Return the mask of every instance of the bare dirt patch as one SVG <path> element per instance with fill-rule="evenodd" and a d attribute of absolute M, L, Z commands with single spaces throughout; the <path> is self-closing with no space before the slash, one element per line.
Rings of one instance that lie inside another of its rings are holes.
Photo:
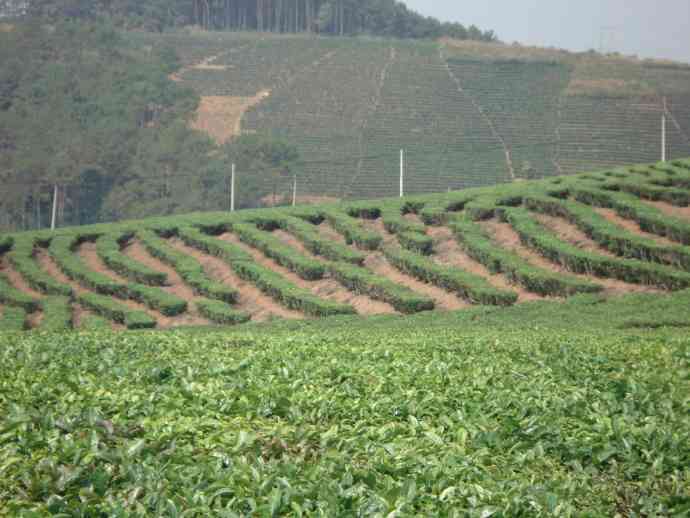
<path fill-rule="evenodd" d="M 616 255 L 603 248 L 587 236 L 587 235 L 574 225 L 561 218 L 543 214 L 533 214 L 533 217 L 545 227 L 550 230 L 563 240 L 585 251 L 609 257 L 617 257 Z"/>
<path fill-rule="evenodd" d="M 595 212 L 609 221 L 630 232 L 654 241 L 663 246 L 675 246 L 679 244 L 669 239 L 655 234 L 649 233 L 641 229 L 638 223 L 632 220 L 627 219 L 620 216 L 613 209 L 599 208 L 593 208 Z"/>
<path fill-rule="evenodd" d="M 340 289 L 339 302 L 347 303 L 353 306 L 359 315 L 393 314 L 397 313 L 394 308 L 390 305 L 381 301 L 377 301 L 365 295 L 358 295 L 341 286 L 338 282 L 330 278 Z M 304 255 L 319 260 L 324 259 L 316 256 L 306 249 L 303 244 L 290 234 L 281 230 L 277 230 L 272 233 L 281 240 L 285 244 L 294 248 Z"/>
<path fill-rule="evenodd" d="M 435 254 L 431 257 L 435 263 L 444 266 L 454 267 L 484 278 L 495 288 L 516 292 L 518 295 L 518 302 L 525 302 L 544 299 L 540 295 L 529 292 L 521 286 L 511 283 L 505 275 L 491 273 L 485 266 L 469 257 L 462 249 L 455 239 L 451 230 L 446 227 L 428 227 L 428 233 L 434 240 L 434 246 Z"/>
<path fill-rule="evenodd" d="M 299 312 L 284 308 L 262 292 L 252 284 L 239 278 L 227 264 L 220 259 L 206 254 L 186 245 L 180 240 L 175 238 L 170 240 L 169 244 L 174 247 L 199 261 L 208 276 L 217 281 L 228 285 L 239 291 L 239 298 L 236 305 L 237 309 L 251 315 L 252 321 L 263 322 L 274 318 L 297 319 L 303 319 L 304 315 Z"/>
<path fill-rule="evenodd" d="M 195 120 L 191 124 L 192 128 L 206 133 L 210 136 L 219 144 L 223 144 L 241 134 L 241 124 L 242 118 L 246 111 L 258 104 L 271 95 L 271 90 L 262 90 L 252 97 L 220 96 L 207 96 L 201 97 Z"/>
<path fill-rule="evenodd" d="M 659 201 L 654 201 L 644 200 L 643 202 L 653 206 L 658 209 L 663 213 L 673 217 L 686 220 L 690 222 L 690 207 L 681 207 L 675 206 L 665 202 Z"/>
<path fill-rule="evenodd" d="M 559 274 L 572 276 L 587 280 L 604 286 L 604 294 L 611 295 L 634 292 L 659 292 L 659 290 L 652 287 L 628 283 L 614 279 L 596 277 L 588 275 L 578 274 L 571 272 L 562 266 L 552 262 L 523 245 L 518 235 L 509 224 L 492 220 L 481 222 L 482 229 L 486 230 L 496 243 L 505 248 L 514 252 L 527 262 L 536 267 Z"/>
<path fill-rule="evenodd" d="M 188 309 L 186 313 L 177 317 L 180 321 L 180 325 L 191 325 L 195 326 L 212 325 L 210 321 L 198 314 L 196 310 L 194 302 L 200 299 L 191 287 L 188 286 L 174 269 L 163 263 L 150 255 L 143 245 L 138 241 L 131 241 L 123 251 L 127 256 L 156 271 L 167 274 L 168 284 L 160 288 L 165 291 L 182 299 L 188 301 Z"/>
<path fill-rule="evenodd" d="M 364 314 L 389 314 L 395 312 L 392 307 L 385 304 L 363 298 L 345 288 L 334 279 L 328 277 L 315 281 L 308 281 L 301 278 L 296 274 L 266 256 L 261 252 L 241 242 L 234 234 L 226 233 L 219 237 L 241 248 L 251 255 L 257 263 L 278 273 L 286 279 L 300 288 L 311 291 L 311 293 L 321 298 L 335 302 L 353 305 L 357 311 L 368 311 Z"/>

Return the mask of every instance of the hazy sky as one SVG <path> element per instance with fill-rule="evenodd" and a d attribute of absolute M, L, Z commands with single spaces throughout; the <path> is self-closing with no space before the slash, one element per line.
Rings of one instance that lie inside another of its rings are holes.
<path fill-rule="evenodd" d="M 493 29 L 502 41 L 556 47 L 579 51 L 600 48 L 603 33 L 604 51 L 620 51 L 625 54 L 637 54 L 642 57 L 661 57 L 690 62 L 690 0 L 476 0 L 472 1 L 452 0 L 402 0 L 411 8 L 423 14 L 434 16 L 445 21 L 458 21 L 466 25 L 475 24 L 483 30 Z"/>

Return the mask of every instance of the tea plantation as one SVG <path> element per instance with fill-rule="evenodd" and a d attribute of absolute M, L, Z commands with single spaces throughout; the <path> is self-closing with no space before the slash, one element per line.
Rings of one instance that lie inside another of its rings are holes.
<path fill-rule="evenodd" d="M 182 216 L 0 236 L 0 516 L 682 516 L 690 512 L 690 312 L 690 159 L 437 194 L 336 204 Z"/>

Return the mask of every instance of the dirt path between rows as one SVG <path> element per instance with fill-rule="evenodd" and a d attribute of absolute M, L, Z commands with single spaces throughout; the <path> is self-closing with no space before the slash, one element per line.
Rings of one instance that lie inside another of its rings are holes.
<path fill-rule="evenodd" d="M 44 295 L 30 287 L 19 273 L 15 271 L 4 256 L 0 260 L 0 271 L 8 280 L 13 287 L 34 299 L 39 300 L 43 299 Z M 43 311 L 39 310 L 29 314 L 27 314 L 27 322 L 30 329 L 35 329 L 39 327 L 43 319 L 44 315 Z"/>
<path fill-rule="evenodd" d="M 382 252 L 366 252 L 366 258 L 363 265 L 379 276 L 384 277 L 417 293 L 425 295 L 433 300 L 437 309 L 448 311 L 470 308 L 470 304 L 455 294 L 419 280 L 402 272 L 389 263 Z M 376 233 L 383 238 L 383 246 L 395 249 L 399 248 L 397 237 L 386 230 L 381 218 L 374 220 L 361 220 L 362 225 L 368 230 Z"/>
<path fill-rule="evenodd" d="M 206 254 L 194 248 L 187 246 L 180 239 L 174 238 L 167 242 L 178 250 L 196 259 L 210 278 L 217 282 L 223 283 L 236 289 L 239 293 L 238 301 L 235 307 L 251 316 L 252 321 L 263 322 L 276 318 L 293 319 L 301 319 L 306 318 L 302 313 L 285 308 L 259 290 L 256 286 L 238 277 L 230 267 L 220 259 Z"/>
<path fill-rule="evenodd" d="M 101 260 L 98 256 L 96 250 L 96 244 L 91 242 L 86 242 L 81 245 L 77 251 L 78 255 L 87 267 L 91 270 L 106 276 L 119 283 L 126 285 L 130 283 L 130 281 L 110 270 Z M 131 309 L 144 312 L 148 314 L 157 321 L 157 327 L 162 328 L 166 328 L 177 327 L 181 325 L 186 325 L 186 314 L 174 317 L 168 317 L 159 312 L 150 309 L 145 305 L 130 299 L 125 300 L 117 298 L 117 302 L 127 306 Z"/>
<path fill-rule="evenodd" d="M 642 200 L 643 202 L 652 206 L 656 208 L 665 214 L 674 217 L 688 221 L 690 224 L 690 207 L 681 207 L 675 206 L 665 202 L 659 201 Z"/>
<path fill-rule="evenodd" d="M 337 281 L 333 280 L 343 293 L 342 301 L 353 306 L 359 315 L 397 314 L 396 310 L 389 304 L 375 300 L 365 295 L 359 295 L 350 291 L 338 283 Z M 285 244 L 292 247 L 304 255 L 317 260 L 325 261 L 325 259 L 315 255 L 305 248 L 303 244 L 290 234 L 281 230 L 277 230 L 272 233 Z"/>
<path fill-rule="evenodd" d="M 592 208 L 595 212 L 610 222 L 630 232 L 638 235 L 641 237 L 653 240 L 658 244 L 662 246 L 678 246 L 679 244 L 667 238 L 654 234 L 642 230 L 637 222 L 619 216 L 613 209 L 599 208 Z"/>
<path fill-rule="evenodd" d="M 430 258 L 438 265 L 457 268 L 481 277 L 485 279 L 495 288 L 518 293 L 518 303 L 544 299 L 545 297 L 530 292 L 520 285 L 511 283 L 507 277 L 501 274 L 492 274 L 485 266 L 471 258 L 465 253 L 457 242 L 451 230 L 446 227 L 428 227 L 428 235 L 434 239 L 434 246 L 435 254 Z"/>
<path fill-rule="evenodd" d="M 588 252 L 613 258 L 619 257 L 602 247 L 574 225 L 562 218 L 538 213 L 532 213 L 532 216 L 540 223 L 555 234 L 564 241 L 580 249 Z"/>
<path fill-rule="evenodd" d="M 46 250 L 42 249 L 38 249 L 35 256 L 35 260 L 42 269 L 55 280 L 60 283 L 71 286 L 75 294 L 79 294 L 88 293 L 89 291 L 67 277 L 52 259 Z M 86 316 L 96 314 L 78 304 L 73 302 L 71 306 L 72 308 L 72 323 L 74 328 L 78 329 Z M 111 329 L 116 330 L 125 330 L 124 326 L 110 320 Z"/>
<path fill-rule="evenodd" d="M 524 260 L 534 266 L 554 273 L 572 276 L 602 285 L 606 295 L 616 295 L 633 292 L 644 292 L 651 293 L 661 291 L 652 287 L 628 283 L 614 279 L 596 277 L 587 275 L 573 273 L 562 266 L 552 262 L 523 245 L 519 236 L 508 223 L 502 223 L 495 220 L 490 220 L 481 223 L 482 228 L 489 233 L 495 242 L 505 249 L 513 251 Z"/>
<path fill-rule="evenodd" d="M 135 240 L 129 243 L 123 251 L 123 253 L 132 259 L 156 271 L 161 272 L 167 275 L 168 284 L 159 288 L 167 292 L 189 302 L 187 313 L 179 317 L 186 317 L 183 325 L 198 326 L 205 326 L 214 325 L 211 321 L 201 316 L 196 309 L 195 302 L 202 299 L 184 281 L 174 269 L 150 255 L 146 249 L 140 242 Z"/>
<path fill-rule="evenodd" d="M 238 246 L 251 255 L 257 263 L 279 274 L 299 288 L 311 291 L 314 295 L 324 299 L 343 304 L 350 304 L 359 312 L 370 315 L 377 314 L 387 314 L 394 313 L 393 309 L 374 301 L 368 300 L 350 291 L 332 278 L 328 277 L 314 281 L 306 281 L 293 272 L 267 257 L 260 251 L 249 246 L 240 241 L 234 234 L 226 233 L 219 238 Z M 382 313 L 373 313 L 378 310 Z M 354 305 L 356 301 L 358 308 Z"/>

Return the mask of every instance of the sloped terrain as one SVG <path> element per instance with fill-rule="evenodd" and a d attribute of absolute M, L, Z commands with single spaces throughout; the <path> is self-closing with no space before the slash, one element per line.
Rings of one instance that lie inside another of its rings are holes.
<path fill-rule="evenodd" d="M 302 162 L 299 171 L 300 195 L 347 199 L 370 199 L 398 194 L 399 150 L 406 150 L 406 194 L 421 194 L 504 183 L 516 178 L 541 178 L 633 163 L 652 162 L 661 158 L 661 120 L 664 97 L 668 106 L 667 156 L 674 159 L 690 156 L 690 69 L 687 65 L 590 54 L 575 54 L 547 49 L 447 40 L 438 42 L 353 38 L 323 38 L 303 35 L 193 34 L 172 33 L 160 35 L 134 34 L 152 45 L 171 45 L 181 57 L 183 67 L 174 78 L 206 98 L 245 106 L 232 116 L 226 127 L 286 140 L 298 147 Z"/>
<path fill-rule="evenodd" d="M 604 299 L 623 294 L 672 292 L 690 288 L 690 160 L 678 160 L 670 163 L 609 169 L 598 172 L 431 195 L 305 207 L 191 215 L 138 222 L 62 229 L 58 231 L 13 234 L 0 237 L 0 294 L 3 328 L 58 329 L 97 325 L 126 329 L 239 324 L 272 319 L 307 319 L 340 315 L 412 314 L 427 311 L 457 311 L 476 305 L 504 307 L 542 299 L 561 300 L 578 294 L 592 294 Z"/>

